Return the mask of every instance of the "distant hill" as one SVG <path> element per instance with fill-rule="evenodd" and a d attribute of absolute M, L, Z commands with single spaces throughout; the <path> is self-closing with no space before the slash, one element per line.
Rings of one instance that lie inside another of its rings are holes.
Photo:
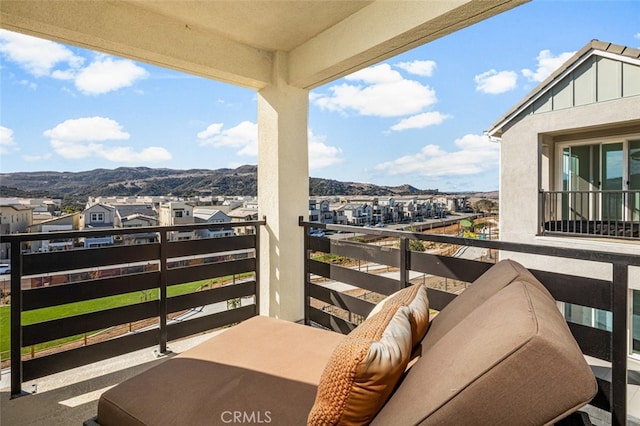
<path fill-rule="evenodd" d="M 79 172 L 55 172 L 51 171 L 6 173 L 0 174 L 0 197 L 42 197 L 46 196 L 58 198 L 71 197 L 85 199 L 89 196 L 112 196 L 163 195 L 190 196 L 207 194 L 216 195 L 257 195 L 257 165 L 245 165 L 234 169 L 223 169 L 211 170 L 201 169 L 179 170 L 159 168 L 135 167 L 122 167 L 115 169 L 101 169 Z M 347 195 L 369 195 L 388 196 L 434 194 L 438 190 L 420 190 L 409 185 L 404 185 L 395 187 L 381 186 L 365 183 L 344 182 L 318 178 L 310 178 L 310 196 Z"/>

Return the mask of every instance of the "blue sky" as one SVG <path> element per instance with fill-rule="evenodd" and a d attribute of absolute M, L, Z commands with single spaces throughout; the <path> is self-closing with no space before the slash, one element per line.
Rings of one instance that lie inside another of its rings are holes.
<path fill-rule="evenodd" d="M 318 88 L 310 92 L 309 125 L 310 176 L 387 185 L 409 184 L 422 189 L 437 188 L 443 191 L 486 191 L 498 189 L 499 144 L 486 141 L 483 132 L 577 50 L 595 39 L 640 49 L 640 1 L 567 1 L 537 0 Z M 104 54 L 0 30 L 0 170 L 5 173 L 23 171 L 78 171 L 125 166 L 141 166 L 183 169 L 198 168 L 215 169 L 257 163 L 256 92 Z"/>

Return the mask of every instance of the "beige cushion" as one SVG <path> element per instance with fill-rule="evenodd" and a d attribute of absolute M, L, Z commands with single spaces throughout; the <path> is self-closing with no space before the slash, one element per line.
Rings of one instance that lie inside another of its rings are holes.
<path fill-rule="evenodd" d="M 423 341 L 423 356 L 407 373 L 402 383 L 372 423 L 379 425 L 414 424 L 431 425 L 455 425 L 472 423 L 478 425 L 550 424 L 581 407 L 595 395 L 597 388 L 593 374 L 556 305 L 541 288 L 526 281 L 515 281 L 488 299 L 455 326 L 433 346 L 426 347 Z"/>
<path fill-rule="evenodd" d="M 384 299 L 376 305 L 367 318 L 371 317 L 382 310 L 388 303 L 398 303 L 402 306 L 407 306 L 409 309 L 409 316 L 412 332 L 412 347 L 416 346 L 421 342 L 425 335 L 429 326 L 429 304 L 426 287 L 421 284 L 415 284 L 394 293 Z"/>
<path fill-rule="evenodd" d="M 409 320 L 409 309 L 398 304 L 389 305 L 377 314 L 366 320 L 350 333 L 336 348 L 323 372 L 314 405 L 308 417 L 308 425 L 359 425 L 369 423 L 385 402 L 395 387 L 408 362 L 411 351 L 411 328 Z"/>
<path fill-rule="evenodd" d="M 439 339 L 445 335 L 462 320 L 481 304 L 509 284 L 517 280 L 529 282 L 538 287 L 553 301 L 553 298 L 537 279 L 525 268 L 514 260 L 507 259 L 499 262 L 481 276 L 462 293 L 463 297 L 457 297 L 432 319 L 429 326 L 429 330 L 422 345 L 433 346 Z"/>
<path fill-rule="evenodd" d="M 98 403 L 98 423 L 103 426 L 151 425 L 155 426 L 225 424 L 238 412 L 257 423 L 259 419 L 265 424 L 269 419 L 272 424 L 304 424 L 314 401 L 320 377 L 329 358 L 337 346 L 346 336 L 333 332 L 277 319 L 259 316 L 245 321 L 178 355 L 120 384 L 104 393 Z"/>

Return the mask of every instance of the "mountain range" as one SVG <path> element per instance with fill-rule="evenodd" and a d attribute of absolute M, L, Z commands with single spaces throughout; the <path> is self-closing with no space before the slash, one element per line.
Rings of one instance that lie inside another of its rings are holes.
<path fill-rule="evenodd" d="M 0 174 L 0 197 L 31 197 L 74 198 L 86 200 L 90 196 L 120 196 L 165 195 L 183 196 L 206 195 L 236 195 L 253 196 L 257 195 L 257 165 L 245 165 L 234 169 L 222 169 L 212 170 L 200 169 L 180 170 L 161 168 L 133 167 L 122 167 L 114 169 L 98 169 L 80 172 L 56 172 L 52 171 L 4 173 Z M 393 186 L 381 186 L 365 183 L 347 182 L 311 177 L 310 182 L 310 196 L 344 195 L 349 196 L 365 195 L 390 196 L 436 194 L 438 189 L 421 190 L 409 185 Z"/>

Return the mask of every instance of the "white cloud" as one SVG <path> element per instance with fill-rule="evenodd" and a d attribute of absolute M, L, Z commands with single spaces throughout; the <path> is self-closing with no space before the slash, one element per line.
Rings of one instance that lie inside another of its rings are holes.
<path fill-rule="evenodd" d="M 209 145 L 218 148 L 223 147 L 238 148 L 237 155 L 248 156 L 257 156 L 258 152 L 258 145 L 257 141 L 258 133 L 257 124 L 249 121 L 244 121 L 233 127 L 223 131 L 223 123 L 215 123 L 207 127 L 207 129 L 197 134 L 200 145 Z"/>
<path fill-rule="evenodd" d="M 553 56 L 550 50 L 542 50 L 537 57 L 537 69 L 534 71 L 527 69 L 522 69 L 522 75 L 531 81 L 536 82 L 541 82 L 545 79 L 572 56 L 573 56 L 575 52 L 563 52 L 556 56 Z"/>
<path fill-rule="evenodd" d="M 420 76 L 428 77 L 432 76 L 433 72 L 436 67 L 436 62 L 428 60 L 417 60 L 410 62 L 401 62 L 394 65 L 412 74 Z"/>
<path fill-rule="evenodd" d="M 342 151 L 340 148 L 327 145 L 324 136 L 314 135 L 310 128 L 308 131 L 308 141 L 309 169 L 314 170 L 326 167 L 343 162 L 344 158 L 341 157 Z"/>
<path fill-rule="evenodd" d="M 27 87 L 33 90 L 37 89 L 37 84 L 33 82 L 31 82 L 27 80 L 23 80 L 19 81 L 19 84 Z"/>
<path fill-rule="evenodd" d="M 69 49 L 62 45 L 54 42 L 4 30 L 0 30 L 0 51 L 10 60 L 14 62 L 31 74 L 37 77 L 49 76 L 55 66 L 62 65 L 73 68 L 79 68 L 85 59 L 76 55 Z"/>
<path fill-rule="evenodd" d="M 51 77 L 58 80 L 74 80 L 77 74 L 77 70 L 69 69 L 65 70 L 56 70 L 51 73 Z"/>
<path fill-rule="evenodd" d="M 640 39 L 640 32 L 639 32 L 635 34 L 634 37 L 634 38 L 639 39 Z"/>
<path fill-rule="evenodd" d="M 52 154 L 50 153 L 44 153 L 46 154 L 34 155 L 23 155 L 22 157 L 25 161 L 30 162 L 37 162 L 50 160 L 52 158 Z"/>
<path fill-rule="evenodd" d="M 44 132 L 45 136 L 55 140 L 60 140 L 70 142 L 91 141 L 118 140 L 129 139 L 130 135 L 122 130 L 122 126 L 114 120 L 103 117 L 96 116 L 83 118 L 66 120 L 55 127 Z"/>
<path fill-rule="evenodd" d="M 92 157 L 102 158 L 111 161 L 121 163 L 144 163 L 148 164 L 169 161 L 173 157 L 169 151 L 161 147 L 149 147 L 139 150 L 126 146 L 115 146 L 104 144 L 100 142 L 119 140 L 126 140 L 130 139 L 130 134 L 124 131 L 121 125 L 114 120 L 108 118 L 96 116 L 76 119 L 69 119 L 44 132 L 45 136 L 51 139 L 50 143 L 55 153 L 67 159 L 82 159 Z"/>
<path fill-rule="evenodd" d="M 349 111 L 354 111 L 361 115 L 383 117 L 395 117 L 419 113 L 425 108 L 437 102 L 435 91 L 429 87 L 413 80 L 405 79 L 398 71 L 392 70 L 389 64 L 381 64 L 367 68 L 345 77 L 348 82 L 359 82 L 360 84 L 343 83 L 332 86 L 328 89 L 331 94 L 318 94 L 311 97 L 312 102 L 323 109 L 345 113 Z"/>
<path fill-rule="evenodd" d="M 164 162 L 169 160 L 173 157 L 170 152 L 164 148 L 160 147 L 150 147 L 137 151 L 130 147 L 115 147 L 117 148 L 103 149 L 101 153 L 102 157 L 114 162 L 131 163 L 155 163 Z"/>
<path fill-rule="evenodd" d="M 451 115 L 443 114 L 439 112 L 428 112 L 416 115 L 415 115 L 402 120 L 390 128 L 394 131 L 401 131 L 409 129 L 417 129 L 424 128 L 429 126 L 441 124 L 445 119 L 451 118 Z"/>
<path fill-rule="evenodd" d="M 223 123 L 214 123 L 209 126 L 208 126 L 206 130 L 203 131 L 198 133 L 197 136 L 199 139 L 204 140 L 216 135 L 220 133 L 223 126 L 224 126 Z"/>
<path fill-rule="evenodd" d="M 427 177 L 438 177 L 472 175 L 497 168 L 499 160 L 499 144 L 490 142 L 486 136 L 480 135 L 468 134 L 454 141 L 458 150 L 449 152 L 436 145 L 426 145 L 420 152 L 376 165 L 375 169 L 390 175 L 417 175 Z"/>
<path fill-rule="evenodd" d="M 95 58 L 88 66 L 84 67 L 85 59 L 63 45 L 58 43 L 0 29 L 0 53 L 9 60 L 17 64 L 35 77 L 48 77 L 64 81 L 73 81 L 77 90 L 86 95 L 95 95 L 102 94 L 132 86 L 135 82 L 148 76 L 148 71 L 129 60 L 119 59 L 103 54 L 97 54 Z M 29 86 L 35 89 L 35 84 Z"/>
<path fill-rule="evenodd" d="M 7 154 L 13 151 L 17 150 L 17 145 L 14 139 L 13 134 L 13 130 L 4 126 L 0 126 L 0 154 Z"/>
<path fill-rule="evenodd" d="M 147 77 L 148 73 L 145 69 L 128 60 L 115 59 L 104 55 L 99 55 L 94 62 L 79 72 L 75 79 L 76 88 L 84 94 L 93 95 L 106 93 L 126 87 L 132 86 L 136 81 Z"/>
<path fill-rule="evenodd" d="M 482 92 L 490 94 L 500 94 L 514 89 L 517 84 L 517 73 L 513 71 L 501 71 L 499 72 L 492 68 L 491 70 L 475 76 L 474 80 L 476 83 L 476 90 Z"/>
<path fill-rule="evenodd" d="M 236 154 L 242 156 L 250 156 L 257 157 L 258 153 L 258 133 L 257 124 L 249 121 L 243 121 L 237 126 L 224 130 L 224 123 L 214 123 L 208 126 L 205 130 L 198 133 L 197 137 L 200 145 L 205 146 L 211 146 L 215 148 L 220 148 L 225 147 L 237 149 Z M 330 146 L 325 143 L 325 137 L 316 135 L 309 129 L 308 134 L 309 164 L 309 169 L 317 169 L 330 166 L 345 161 L 341 156 L 342 152 L 340 148 Z"/>

